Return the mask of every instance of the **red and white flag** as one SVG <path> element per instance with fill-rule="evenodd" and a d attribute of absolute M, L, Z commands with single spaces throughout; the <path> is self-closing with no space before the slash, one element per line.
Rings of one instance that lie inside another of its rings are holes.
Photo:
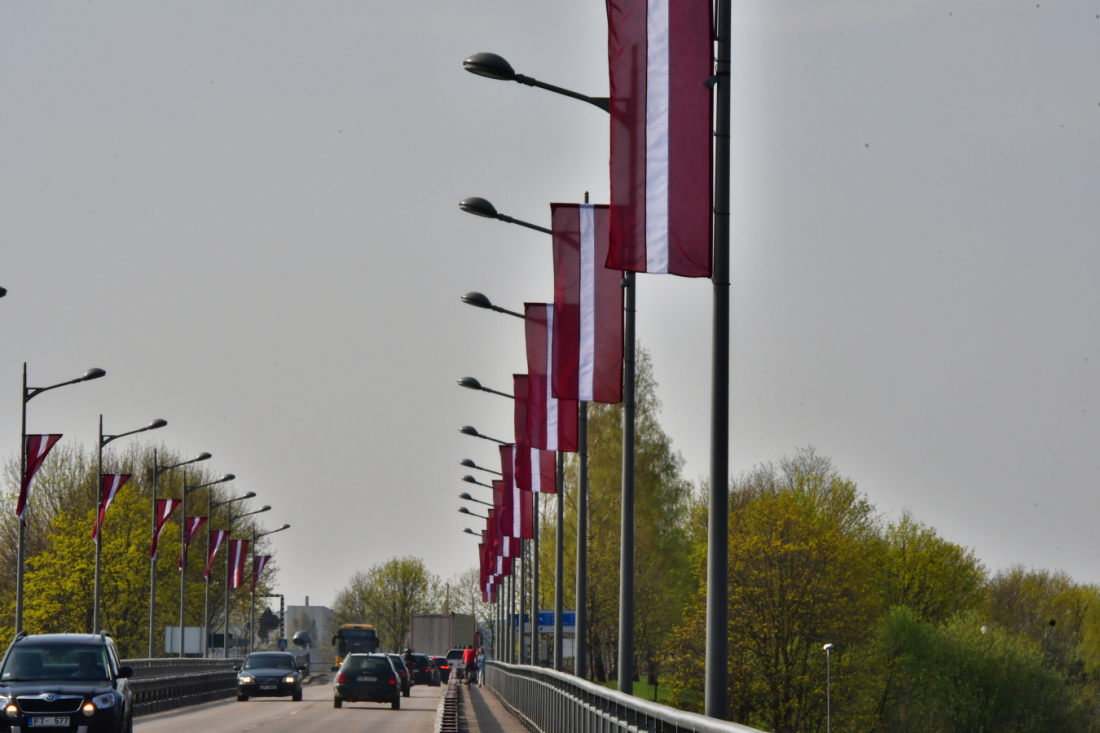
<path fill-rule="evenodd" d="M 178 562 L 178 567 L 182 569 L 183 563 L 183 551 L 189 547 L 190 541 L 200 527 L 207 521 L 207 517 L 187 517 L 184 522 L 184 544 Z"/>
<path fill-rule="evenodd" d="M 230 590 L 240 588 L 242 584 L 248 557 L 248 553 L 250 540 L 229 540 L 230 585 L 229 583 Z"/>
<path fill-rule="evenodd" d="M 553 353 L 553 331 L 554 311 L 553 304 L 537 303 L 526 303 L 525 308 L 525 321 L 528 374 L 527 437 L 531 447 L 554 451 L 578 452 L 578 414 L 576 401 L 558 399 L 553 395 L 551 380 Z"/>
<path fill-rule="evenodd" d="M 210 536 L 210 546 L 208 552 L 208 560 L 204 572 L 204 578 L 209 579 L 213 562 L 218 550 L 226 540 L 229 534 L 227 530 L 213 530 Z"/>
<path fill-rule="evenodd" d="M 533 539 L 533 492 L 522 490 L 515 481 L 516 473 L 515 457 L 516 453 L 516 445 L 500 446 L 503 478 L 504 510 L 501 529 L 503 536 L 519 539 Z"/>
<path fill-rule="evenodd" d="M 156 501 L 156 528 L 152 540 L 149 554 L 151 558 L 156 558 L 157 550 L 160 538 L 166 525 L 168 519 L 176 507 L 181 504 L 181 500 L 169 499 L 161 499 Z"/>
<path fill-rule="evenodd" d="M 505 490 L 505 480 L 495 480 L 492 482 L 494 491 L 494 510 L 489 514 L 494 523 L 495 553 L 498 558 L 510 559 L 520 554 L 520 539 L 511 535 L 509 529 L 512 525 L 514 513 L 509 509 L 505 512 L 505 505 L 514 502 L 514 492 Z"/>
<path fill-rule="evenodd" d="M 711 271 L 712 186 L 712 93 L 704 84 L 713 74 L 712 0 L 607 0 L 610 89 L 610 181 L 611 191 L 610 250 L 607 266 L 613 269 L 709 278 Z"/>
<path fill-rule="evenodd" d="M 513 375 L 514 415 L 514 424 L 516 440 L 516 483 L 521 489 L 543 493 L 556 493 L 556 457 L 554 451 L 546 451 L 531 447 L 526 433 L 527 427 L 527 408 L 529 379 L 527 375 Z"/>
<path fill-rule="evenodd" d="M 16 514 L 20 520 L 25 520 L 25 514 L 29 489 L 34 477 L 52 448 L 61 438 L 63 434 L 36 434 L 26 436 L 25 450 L 26 454 L 26 470 L 22 482 L 16 510 Z"/>
<path fill-rule="evenodd" d="M 92 537 L 97 543 L 98 541 L 105 514 L 120 488 L 131 478 L 131 474 L 103 474 L 101 490 L 102 503 L 97 522 L 93 530 Z"/>
<path fill-rule="evenodd" d="M 624 337 L 622 272 L 605 267 L 609 249 L 609 207 L 605 205 L 579 204 L 551 204 L 555 279 L 554 298 L 552 389 L 554 395 L 571 400 L 617 404 L 622 401 L 623 359 Z"/>
<path fill-rule="evenodd" d="M 252 584 L 249 593 L 254 594 L 259 577 L 270 560 L 272 556 L 253 556 L 253 571 Z"/>

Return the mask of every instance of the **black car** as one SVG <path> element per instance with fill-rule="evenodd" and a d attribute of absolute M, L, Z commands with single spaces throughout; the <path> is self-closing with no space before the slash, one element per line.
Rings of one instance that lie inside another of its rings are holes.
<path fill-rule="evenodd" d="M 429 656 L 422 654 L 409 654 L 406 663 L 414 684 L 434 686 L 440 686 L 441 682 L 440 671 Z"/>
<path fill-rule="evenodd" d="M 344 660 L 334 680 L 334 708 L 341 708 L 344 702 L 374 702 L 389 703 L 394 710 L 400 709 L 400 700 L 403 693 L 399 675 L 388 655 L 379 654 L 350 654 Z"/>
<path fill-rule="evenodd" d="M 4 730 L 24 731 L 30 728 L 47 727 L 58 733 L 133 733 L 132 693 L 128 679 L 133 676 L 133 669 L 121 664 L 113 642 L 107 635 L 50 634 L 29 636 L 22 632 L 9 647 L 0 666 L 0 705 L 5 713 L 0 719 Z"/>
<path fill-rule="evenodd" d="M 397 654 L 386 654 L 399 676 L 402 696 L 409 697 L 413 682 L 406 666 L 401 656 Z"/>
<path fill-rule="evenodd" d="M 442 683 L 448 682 L 452 667 L 449 659 L 439 656 L 431 656 L 430 658 L 436 665 L 440 673 L 440 678 Z"/>
<path fill-rule="evenodd" d="M 291 696 L 294 701 L 300 701 L 302 697 L 302 672 L 305 668 L 299 668 L 293 655 L 281 652 L 259 652 L 248 655 L 242 665 L 235 665 L 233 669 L 238 670 L 237 685 L 238 701 L 246 701 L 252 696 Z"/>

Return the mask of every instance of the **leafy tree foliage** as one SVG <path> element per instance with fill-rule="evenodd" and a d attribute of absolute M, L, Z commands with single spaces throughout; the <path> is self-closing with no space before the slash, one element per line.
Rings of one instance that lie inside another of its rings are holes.
<path fill-rule="evenodd" d="M 429 572 L 420 558 L 404 557 L 391 559 L 354 574 L 346 587 L 338 592 L 334 604 L 334 625 L 338 626 L 345 623 L 370 623 L 374 625 L 384 650 L 400 650 L 408 643 L 412 615 L 431 612 L 436 609 L 434 592 L 438 587 L 438 579 Z"/>

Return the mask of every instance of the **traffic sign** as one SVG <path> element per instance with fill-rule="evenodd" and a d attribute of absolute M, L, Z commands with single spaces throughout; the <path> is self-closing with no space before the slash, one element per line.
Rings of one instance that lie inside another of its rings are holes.
<path fill-rule="evenodd" d="M 277 642 L 279 651 L 286 651 L 288 647 L 288 640 L 285 638 L 280 638 Z"/>
<path fill-rule="evenodd" d="M 540 610 L 538 614 L 539 633 L 554 633 L 554 618 L 555 614 L 553 609 L 549 610 Z M 565 610 L 562 617 L 563 627 L 563 633 L 575 633 L 576 615 L 575 611 L 569 610 Z"/>

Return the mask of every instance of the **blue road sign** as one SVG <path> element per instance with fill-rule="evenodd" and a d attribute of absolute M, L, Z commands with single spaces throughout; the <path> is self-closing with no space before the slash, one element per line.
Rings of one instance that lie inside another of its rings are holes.
<path fill-rule="evenodd" d="M 277 643 L 279 651 L 286 651 L 288 647 L 288 640 L 285 638 L 280 638 Z"/>
<path fill-rule="evenodd" d="M 552 610 L 540 610 L 538 614 L 539 633 L 554 633 L 554 611 Z M 576 616 L 575 611 L 569 610 L 565 610 L 562 617 L 563 627 L 563 633 L 575 633 Z"/>

